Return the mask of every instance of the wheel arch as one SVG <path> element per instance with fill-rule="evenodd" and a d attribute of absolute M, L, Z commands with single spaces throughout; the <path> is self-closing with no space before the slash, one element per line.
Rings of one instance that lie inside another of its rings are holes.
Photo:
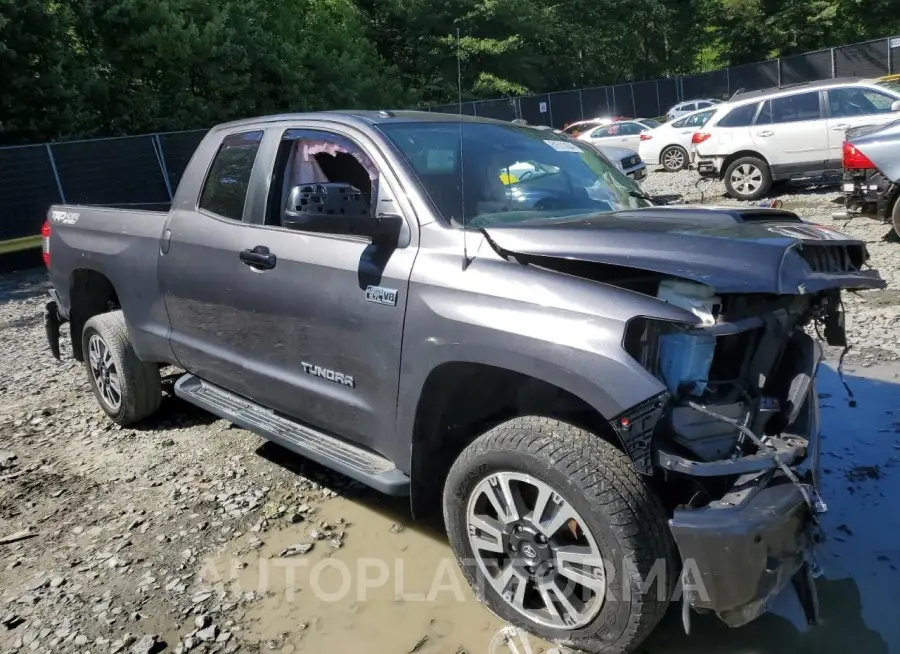
<path fill-rule="evenodd" d="M 480 434 L 502 422 L 518 416 L 535 415 L 560 419 L 583 428 L 621 449 L 621 442 L 604 415 L 573 390 L 513 369 L 482 363 L 453 361 L 440 364 L 431 371 L 424 384 L 416 407 L 410 455 L 411 507 L 415 517 L 423 517 L 439 506 L 443 484 L 451 465 L 462 450 Z"/>
<path fill-rule="evenodd" d="M 746 157 L 752 157 L 757 158 L 764 162 L 771 170 L 771 165 L 767 158 L 761 153 L 755 150 L 743 149 L 727 156 L 724 160 L 720 170 L 719 177 L 720 180 L 724 180 L 728 168 L 737 160 Z"/>
<path fill-rule="evenodd" d="M 70 333 L 73 356 L 78 361 L 84 361 L 81 336 L 84 326 L 88 320 L 96 315 L 120 308 L 119 297 L 117 290 L 109 278 L 103 273 L 93 269 L 83 268 L 73 270 L 70 283 L 70 307 L 69 311 Z"/>

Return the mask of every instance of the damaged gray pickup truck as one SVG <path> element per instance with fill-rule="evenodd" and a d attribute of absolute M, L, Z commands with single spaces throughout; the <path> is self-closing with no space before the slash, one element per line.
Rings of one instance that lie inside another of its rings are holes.
<path fill-rule="evenodd" d="M 816 326 L 831 345 L 846 345 L 841 290 L 883 288 L 863 243 L 778 209 L 654 206 L 637 186 L 591 149 L 560 135 L 496 121 L 431 113 L 385 111 L 274 116 L 222 125 L 210 131 L 190 161 L 168 213 L 53 205 L 44 230 L 44 250 L 53 290 L 45 315 L 50 348 L 59 357 L 61 323 L 69 322 L 73 357 L 82 361 L 101 408 L 120 425 L 147 419 L 161 406 L 160 366 L 172 364 L 186 371 L 173 386 L 177 396 L 384 493 L 410 496 L 414 516 L 442 507 L 450 544 L 478 598 L 501 618 L 558 644 L 592 652 L 633 652 L 676 600 L 687 628 L 692 611 L 713 612 L 734 627 L 756 619 L 783 588 L 794 586 L 812 622 L 817 618 L 815 546 L 823 504 L 817 492 L 819 418 L 815 380 L 823 349 L 803 328 Z"/>

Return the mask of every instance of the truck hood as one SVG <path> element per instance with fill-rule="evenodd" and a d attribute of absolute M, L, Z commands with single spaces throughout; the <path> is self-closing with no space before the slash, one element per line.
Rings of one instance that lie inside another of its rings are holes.
<path fill-rule="evenodd" d="M 494 249 L 503 256 L 538 265 L 549 259 L 572 260 L 657 273 L 710 285 L 721 293 L 757 293 L 802 294 L 837 288 L 872 289 L 886 286 L 875 270 L 865 269 L 868 254 L 865 243 L 825 227 L 804 222 L 793 212 L 769 209 L 695 206 L 664 206 L 486 226 L 483 231 Z"/>

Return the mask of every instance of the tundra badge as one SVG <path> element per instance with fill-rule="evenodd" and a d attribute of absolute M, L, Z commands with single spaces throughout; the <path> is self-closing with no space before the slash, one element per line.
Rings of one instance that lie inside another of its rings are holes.
<path fill-rule="evenodd" d="M 369 285 L 366 289 L 366 297 L 367 301 L 390 306 L 396 306 L 398 293 L 397 290 L 379 286 Z"/>
<path fill-rule="evenodd" d="M 353 377 L 348 375 L 305 362 L 300 362 L 305 373 L 325 379 L 329 381 L 347 386 L 351 388 L 355 388 L 355 382 Z"/>

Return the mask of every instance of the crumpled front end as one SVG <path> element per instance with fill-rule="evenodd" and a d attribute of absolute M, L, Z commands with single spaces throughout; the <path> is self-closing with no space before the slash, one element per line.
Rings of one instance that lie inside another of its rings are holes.
<path fill-rule="evenodd" d="M 814 380 L 823 352 L 815 335 L 833 346 L 847 348 L 841 291 L 885 288 L 885 282 L 869 265 L 865 243 L 783 211 L 725 207 L 654 207 L 556 220 L 547 225 L 501 226 L 485 228 L 489 243 L 504 258 L 627 290 L 643 297 L 624 328 L 621 347 L 639 368 L 659 381 L 651 396 L 643 397 L 608 420 L 637 469 L 648 478 L 669 511 L 671 530 L 684 562 L 683 592 L 686 627 L 693 609 L 715 612 L 727 623 L 736 627 L 757 618 L 784 587 L 793 583 L 811 622 L 817 618 L 813 548 L 818 537 L 818 515 L 826 509 L 818 495 L 818 406 Z M 655 315 L 646 297 L 680 308 L 675 318 L 670 305 Z"/>
<path fill-rule="evenodd" d="M 686 623 L 691 609 L 714 612 L 730 626 L 740 626 L 762 615 L 780 591 L 793 582 L 812 623 L 817 619 L 818 608 L 812 577 L 816 569 L 813 547 L 820 537 L 817 516 L 826 509 L 818 494 L 819 417 L 815 378 L 823 354 L 821 345 L 803 329 L 816 323 L 831 345 L 846 346 L 839 291 L 831 290 L 809 295 L 775 296 L 746 295 L 714 296 L 711 290 L 681 285 L 672 301 L 690 307 L 700 320 L 698 325 L 677 326 L 643 318 L 635 319 L 626 336 L 625 349 L 668 385 L 667 393 L 619 415 L 611 422 L 640 470 L 649 476 L 663 475 L 671 511 L 670 526 L 682 559 Z"/>

